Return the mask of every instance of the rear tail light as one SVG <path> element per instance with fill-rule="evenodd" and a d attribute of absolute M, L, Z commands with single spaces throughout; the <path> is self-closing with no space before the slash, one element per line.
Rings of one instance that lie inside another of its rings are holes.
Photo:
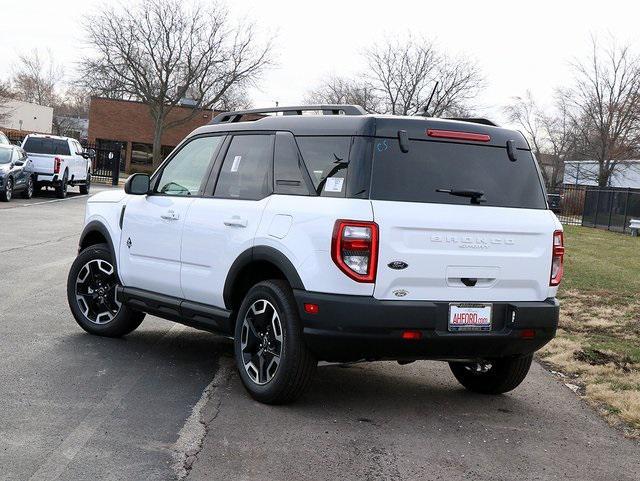
<path fill-rule="evenodd" d="M 57 174 L 60 172 L 60 168 L 62 160 L 60 158 L 56 157 L 54 159 L 54 173 Z"/>
<path fill-rule="evenodd" d="M 563 232 L 559 230 L 554 232 L 553 237 L 553 245 L 552 262 L 550 278 L 550 286 L 555 286 L 559 285 L 563 276 L 563 259 L 565 251 L 563 239 Z"/>
<path fill-rule="evenodd" d="M 342 220 L 337 220 L 334 227 L 332 242 L 332 258 L 335 264 L 350 278 L 358 282 L 371 283 L 375 281 L 377 265 L 378 243 L 378 226 L 373 222 Z"/>

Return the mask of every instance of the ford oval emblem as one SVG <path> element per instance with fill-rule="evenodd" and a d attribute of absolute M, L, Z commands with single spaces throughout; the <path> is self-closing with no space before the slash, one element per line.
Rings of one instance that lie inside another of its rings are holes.
<path fill-rule="evenodd" d="M 390 263 L 389 262 L 388 267 L 392 269 L 399 270 L 404 269 L 408 267 L 408 264 L 402 261 L 394 261 Z"/>

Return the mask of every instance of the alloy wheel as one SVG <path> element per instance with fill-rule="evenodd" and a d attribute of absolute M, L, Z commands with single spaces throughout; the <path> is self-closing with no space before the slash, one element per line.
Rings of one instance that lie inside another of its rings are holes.
<path fill-rule="evenodd" d="M 33 179 L 30 177 L 29 176 L 27 183 L 27 195 L 29 198 L 32 197 L 34 189 Z"/>
<path fill-rule="evenodd" d="M 243 321 L 240 340 L 243 365 L 248 375 L 253 382 L 259 385 L 265 385 L 273 379 L 279 367 L 282 354 L 284 335 L 279 315 L 272 303 L 263 298 L 254 302 L 248 309 Z"/>
<path fill-rule="evenodd" d="M 80 270 L 76 279 L 76 299 L 79 307 L 84 316 L 92 323 L 102 325 L 109 323 L 116 317 L 121 308 L 121 304 L 116 297 L 116 288 L 118 281 L 113 265 L 109 262 L 101 259 L 93 259 L 86 263 Z"/>
<path fill-rule="evenodd" d="M 13 189 L 13 183 L 11 179 L 7 179 L 5 187 L 5 196 L 8 202 L 10 199 L 11 201 Z"/>

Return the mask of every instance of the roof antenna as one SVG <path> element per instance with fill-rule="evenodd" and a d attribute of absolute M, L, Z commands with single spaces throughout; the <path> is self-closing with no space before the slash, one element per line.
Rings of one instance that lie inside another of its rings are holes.
<path fill-rule="evenodd" d="M 428 114 L 428 109 L 430 105 L 437 88 L 438 88 L 439 82 L 440 81 L 436 81 L 436 82 L 433 89 L 428 101 L 427 102 L 423 109 L 423 113 L 422 116 L 426 117 L 430 116 Z"/>

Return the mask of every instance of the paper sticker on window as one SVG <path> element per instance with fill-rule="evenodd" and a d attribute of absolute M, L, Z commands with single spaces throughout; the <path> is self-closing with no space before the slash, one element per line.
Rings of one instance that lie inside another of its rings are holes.
<path fill-rule="evenodd" d="M 324 187 L 325 192 L 341 192 L 343 187 L 344 179 L 344 178 L 331 177 L 326 179 L 325 188 Z"/>
<path fill-rule="evenodd" d="M 322 170 L 314 170 L 313 173 L 316 179 L 316 183 L 317 181 L 318 183 L 322 180 L 323 172 Z"/>
<path fill-rule="evenodd" d="M 237 172 L 239 168 L 240 162 L 242 157 L 238 155 L 239 156 L 235 156 L 231 167 L 231 172 Z"/>

